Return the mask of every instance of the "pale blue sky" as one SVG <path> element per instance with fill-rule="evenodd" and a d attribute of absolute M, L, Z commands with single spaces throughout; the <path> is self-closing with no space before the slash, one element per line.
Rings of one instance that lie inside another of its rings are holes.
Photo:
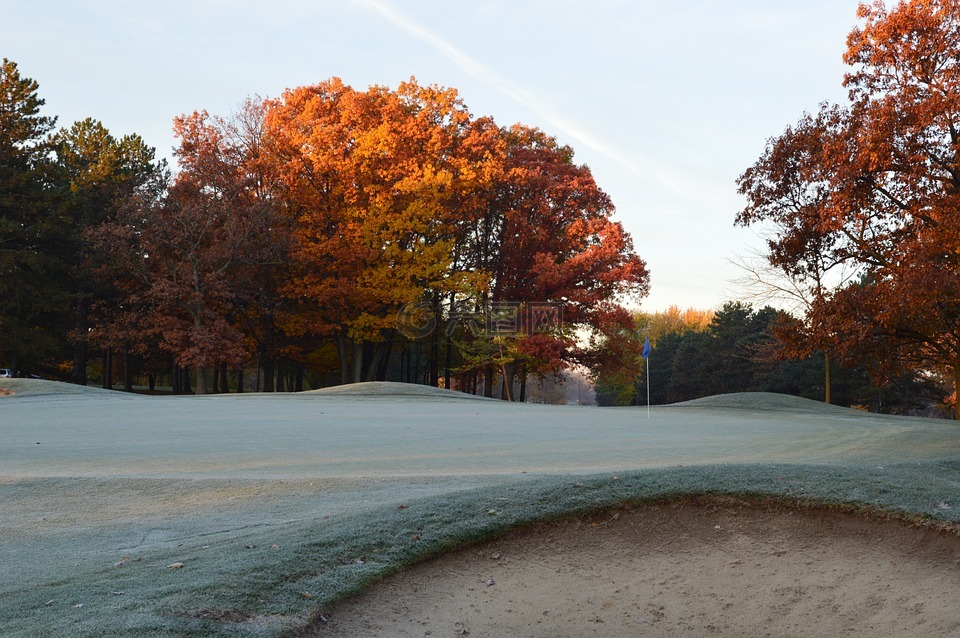
<path fill-rule="evenodd" d="M 100 120 L 116 135 L 138 133 L 163 156 L 170 156 L 172 118 L 198 109 L 229 115 L 248 95 L 278 96 L 284 88 L 313 84 L 336 75 L 359 90 L 375 83 L 392 87 L 414 75 L 419 82 L 456 88 L 474 116 L 492 115 L 501 126 L 519 122 L 541 128 L 575 149 L 577 162 L 589 165 L 600 187 L 607 192 L 652 274 L 652 291 L 641 307 L 653 311 L 671 306 L 713 308 L 736 295 L 737 269 L 727 262 L 762 244 L 752 231 L 732 227 L 741 202 L 734 181 L 759 155 L 766 141 L 824 100 L 844 100 L 842 54 L 847 34 L 856 23 L 856 0 L 809 0 L 787 3 L 766 0 L 578 0 L 478 0 L 468 3 L 433 0 L 167 0 L 163 3 L 134 0 L 0 0 L 0 55 L 16 61 L 22 74 L 37 80 L 49 114 L 58 116 L 61 127 L 89 116 Z"/>

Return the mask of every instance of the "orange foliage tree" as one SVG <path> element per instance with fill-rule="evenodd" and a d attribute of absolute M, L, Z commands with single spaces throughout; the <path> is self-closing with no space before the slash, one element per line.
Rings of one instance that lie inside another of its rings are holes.
<path fill-rule="evenodd" d="M 905 364 L 922 369 L 950 371 L 960 386 L 960 77 L 960 3 L 953 0 L 902 0 L 890 9 L 881 1 L 861 5 L 858 14 L 863 23 L 849 34 L 845 60 L 852 68 L 843 81 L 849 90 L 849 103 L 843 107 L 828 105 L 769 143 L 760 160 L 739 179 L 741 192 L 747 196 L 747 205 L 736 218 L 741 225 L 772 221 L 778 230 L 770 242 L 770 260 L 796 272 L 812 272 L 824 254 L 831 262 L 856 264 L 861 270 L 859 281 L 822 293 L 808 312 L 806 334 L 821 345 L 831 345 L 841 357 L 851 358 L 872 352 L 880 377 Z"/>
<path fill-rule="evenodd" d="M 426 296 L 437 300 L 444 294 L 468 294 L 483 283 L 471 272 L 458 268 L 454 250 L 457 220 L 465 213 L 462 203 L 485 175 L 481 165 L 488 159 L 464 139 L 471 134 L 471 119 L 454 91 L 403 83 L 395 92 L 379 86 L 360 93 L 335 78 L 319 85 L 291 90 L 272 103 L 266 121 L 283 190 L 285 206 L 295 221 L 293 252 L 296 271 L 286 286 L 286 293 L 299 304 L 284 320 L 290 332 L 326 334 L 337 339 L 343 381 L 373 379 L 389 345 L 400 308 Z"/>

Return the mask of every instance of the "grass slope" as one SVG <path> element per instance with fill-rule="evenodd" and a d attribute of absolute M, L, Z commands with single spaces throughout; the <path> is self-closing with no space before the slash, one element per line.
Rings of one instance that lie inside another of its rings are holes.
<path fill-rule="evenodd" d="M 953 423 L 877 417 L 773 395 L 731 395 L 657 409 L 648 427 L 641 410 L 555 409 L 470 399 L 420 389 L 362 386 L 302 395 L 155 399 L 65 386 L 68 396 L 47 383 L 13 379 L 14 396 L 0 398 L 0 431 L 11 452 L 0 456 L 0 626 L 2 636 L 289 636 L 331 602 L 418 560 L 531 523 L 620 505 L 707 494 L 774 498 L 790 503 L 854 507 L 953 528 L 960 524 L 960 432 Z M 505 452 L 486 436 L 505 437 L 519 429 L 511 444 L 532 451 L 559 436 L 563 445 L 543 456 L 560 459 L 552 470 L 541 460 L 530 473 L 495 461 L 473 460 L 463 449 L 473 437 L 494 456 Z M 672 461 L 644 467 L 640 461 L 584 470 L 561 452 L 570 445 L 588 457 L 590 440 L 624 445 L 635 430 L 634 455 L 650 449 Z M 464 473 L 378 474 L 377 467 L 392 445 L 405 454 L 434 440 L 450 468 L 463 463 Z M 282 459 L 312 442 L 311 433 L 330 447 L 352 442 L 312 465 L 282 468 Z M 231 456 L 252 445 L 258 449 L 242 463 L 225 462 L 221 471 L 186 471 L 218 456 Z M 361 470 L 323 474 L 336 455 L 369 454 Z M 353 428 L 300 431 L 297 424 L 320 413 Z M 31 437 L 53 450 L 34 468 L 13 456 L 33 453 Z M 772 450 L 765 457 L 750 449 L 739 456 L 731 451 L 759 441 Z M 151 466 L 150 477 L 129 469 L 124 454 Z M 768 433 L 797 437 L 790 446 L 778 447 Z M 711 463 L 716 445 L 737 462 Z M 254 434 L 268 429 L 284 443 L 271 452 L 270 437 Z M 806 457 L 794 450 L 814 442 L 821 447 Z M 191 454 L 192 446 L 214 445 L 209 455 Z M 176 436 L 143 443 L 155 431 Z M 379 442 L 352 432 L 375 429 Z M 822 438 L 826 431 L 838 443 L 833 452 Z M 232 433 L 238 444 L 215 444 Z M 241 428 L 246 413 L 258 427 Z M 406 448 L 403 437 L 420 435 Z M 485 418 L 469 421 L 479 409 Z M 95 423 L 98 414 L 111 423 Z"/>

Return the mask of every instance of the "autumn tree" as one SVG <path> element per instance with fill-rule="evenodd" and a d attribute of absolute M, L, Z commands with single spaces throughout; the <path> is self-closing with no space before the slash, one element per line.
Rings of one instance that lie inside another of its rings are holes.
<path fill-rule="evenodd" d="M 196 372 L 196 394 L 206 393 L 206 370 L 220 361 L 238 365 L 246 355 L 243 338 L 235 320 L 237 305 L 242 302 L 254 269 L 271 256 L 272 206 L 257 196 L 256 174 L 245 163 L 247 155 L 227 133 L 221 123 L 202 111 L 175 119 L 175 130 L 181 142 L 176 154 L 181 170 L 169 188 L 144 189 L 133 197 L 126 208 L 98 229 L 96 237 L 101 255 L 109 256 L 107 273 L 119 273 L 128 284 L 122 312 L 100 330 L 124 336 L 137 328 L 158 337 L 161 348 L 173 355 L 178 365 Z"/>
<path fill-rule="evenodd" d="M 889 9 L 881 2 L 860 5 L 858 14 L 863 23 L 849 35 L 845 60 L 852 68 L 843 81 L 849 92 L 849 103 L 843 107 L 825 105 L 817 115 L 805 117 L 800 126 L 771 141 L 761 159 L 739 181 L 749 201 L 737 218 L 740 224 L 785 220 L 771 245 L 771 255 L 798 269 L 806 268 L 815 250 L 835 261 L 855 263 L 861 270 L 861 279 L 817 300 L 811 317 L 842 358 L 869 349 L 875 354 L 875 372 L 881 377 L 901 366 L 949 370 L 960 386 L 960 217 L 960 76 L 956 62 L 960 57 L 960 4 L 952 0 L 904 0 Z M 784 217 L 797 191 L 817 193 L 799 215 Z M 956 416 L 960 419 L 960 402 L 956 403 Z"/>
<path fill-rule="evenodd" d="M 327 335 L 337 341 L 343 381 L 371 379 L 388 351 L 399 308 L 427 297 L 437 303 L 446 294 L 468 293 L 477 278 L 454 265 L 454 221 L 461 211 L 457 204 L 479 173 L 474 163 L 485 161 L 482 153 L 475 161 L 464 155 L 461 139 L 469 133 L 469 115 L 453 91 L 404 83 L 395 92 L 378 86 L 361 93 L 333 79 L 319 85 L 291 90 L 272 103 L 266 120 L 287 209 L 294 219 L 294 260 L 299 270 L 287 286 L 287 295 L 299 304 L 286 326 L 294 332 Z"/>
<path fill-rule="evenodd" d="M 539 129 L 519 125 L 501 129 L 504 157 L 503 177 L 491 183 L 491 194 L 472 223 L 471 233 L 465 241 L 476 269 L 489 275 L 488 304 L 516 303 L 525 308 L 540 304 L 558 304 L 566 329 L 549 337 L 529 330 L 521 334 L 518 349 L 528 355 L 518 362 L 520 374 L 556 372 L 558 363 L 576 360 L 570 336 L 576 328 L 598 328 L 608 319 L 610 305 L 627 298 L 637 299 L 648 292 L 648 273 L 642 260 L 633 251 L 632 240 L 620 223 L 612 219 L 615 210 L 608 196 L 598 187 L 588 167 L 574 163 L 574 151 Z M 518 366 L 504 366 L 505 386 L 510 387 Z M 485 394 L 490 394 L 488 369 Z"/>

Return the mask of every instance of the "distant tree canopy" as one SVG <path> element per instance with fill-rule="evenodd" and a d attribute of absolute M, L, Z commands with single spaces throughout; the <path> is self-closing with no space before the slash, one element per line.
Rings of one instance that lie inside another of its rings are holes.
<path fill-rule="evenodd" d="M 497 378 L 506 397 L 522 398 L 527 375 L 549 376 L 589 355 L 576 346 L 577 331 L 594 331 L 626 301 L 635 301 L 647 293 L 648 273 L 621 224 L 613 220 L 614 206 L 585 166 L 575 164 L 573 150 L 536 128 L 498 126 L 489 118 L 473 118 L 454 90 L 405 82 L 395 90 L 378 86 L 359 92 L 336 79 L 287 91 L 275 100 L 249 100 L 239 112 L 225 118 L 198 111 L 175 119 L 177 172 L 173 174 L 135 134 L 118 139 L 93 118 L 54 132 L 55 120 L 40 116 L 36 82 L 21 78 L 15 64 L 4 61 L 0 110 L 2 169 L 0 354 L 15 365 L 87 383 L 90 350 L 103 353 L 99 376 L 111 388 L 114 359 L 122 363 L 127 388 L 133 366 L 154 378 L 167 367 L 175 390 L 201 392 L 226 390 L 229 370 L 241 388 L 244 368 L 255 361 L 264 390 L 302 388 L 307 373 L 310 385 L 391 378 L 492 393 Z"/>
<path fill-rule="evenodd" d="M 674 308 L 652 315 L 641 313 L 634 316 L 635 329 L 631 335 L 623 334 L 608 344 L 624 357 L 610 366 L 594 366 L 597 402 L 601 405 L 645 405 L 647 397 L 646 366 L 640 355 L 645 334 L 654 334 L 653 326 L 670 326 L 651 337 L 652 349 L 649 357 L 650 401 L 652 405 L 673 403 L 717 394 L 758 391 L 783 393 L 818 400 L 823 399 L 823 358 L 815 355 L 802 359 L 792 358 L 776 335 L 776 327 L 790 318 L 770 307 L 755 309 L 743 302 L 729 302 L 716 312 L 679 311 Z M 839 405 L 860 406 L 878 412 L 938 416 L 947 392 L 943 379 L 916 371 L 903 371 L 878 386 L 866 373 L 866 361 L 835 372 L 834 397 Z M 687 321 L 675 321 L 678 316 L 688 317 Z M 621 346 L 629 338 L 633 345 Z"/>

